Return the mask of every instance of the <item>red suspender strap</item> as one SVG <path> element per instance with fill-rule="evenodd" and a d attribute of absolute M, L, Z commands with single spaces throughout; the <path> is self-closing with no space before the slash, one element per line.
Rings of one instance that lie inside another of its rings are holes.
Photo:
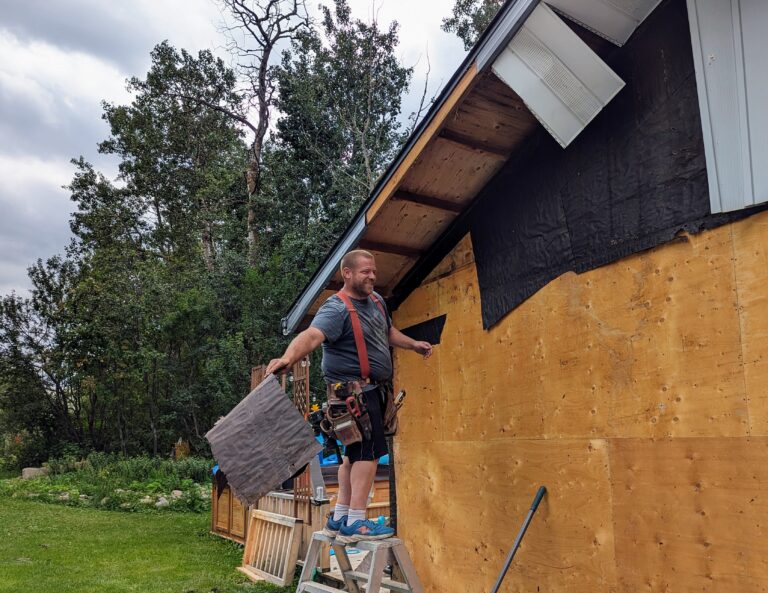
<path fill-rule="evenodd" d="M 349 313 L 356 347 L 358 355 L 361 373 L 361 378 L 365 380 L 369 378 L 370 368 L 369 360 L 363 332 L 357 311 L 349 296 L 340 291 L 336 294 L 344 303 Z M 383 305 L 379 299 L 372 293 L 371 298 L 378 307 L 385 319 L 385 325 L 387 322 L 387 315 Z"/>
<path fill-rule="evenodd" d="M 376 296 L 375 294 L 371 294 L 370 297 L 378 307 L 382 314 L 387 325 L 387 315 L 385 310 L 381 302 Z"/>
<path fill-rule="evenodd" d="M 369 378 L 370 369 L 368 356 L 364 336 L 357 311 L 349 296 L 340 291 L 336 294 L 344 303 L 349 313 L 360 365 L 361 377 L 364 380 Z"/>

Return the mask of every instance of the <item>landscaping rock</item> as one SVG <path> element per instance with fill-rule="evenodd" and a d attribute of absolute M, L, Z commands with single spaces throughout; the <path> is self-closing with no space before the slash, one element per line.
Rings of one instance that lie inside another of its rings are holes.
<path fill-rule="evenodd" d="M 28 493 L 27 496 L 27 498 L 36 498 L 40 497 L 40 494 L 38 493 Z"/>
<path fill-rule="evenodd" d="M 99 504 L 101 505 L 99 506 L 105 506 L 109 504 L 110 500 L 110 498 L 109 497 L 106 497 L 102 498 Z"/>
<path fill-rule="evenodd" d="M 133 505 L 130 503 L 127 502 L 125 503 L 120 504 L 120 508 L 127 509 L 131 509 Z"/>
<path fill-rule="evenodd" d="M 40 477 L 47 476 L 49 473 L 49 469 L 46 467 L 28 467 L 22 469 L 22 473 L 21 478 L 25 480 Z"/>
<path fill-rule="evenodd" d="M 65 493 L 61 493 L 58 497 L 58 500 L 62 501 L 66 501 L 70 500 L 70 494 L 67 492 L 63 492 Z"/>
<path fill-rule="evenodd" d="M 183 495 L 183 491 L 179 490 L 173 490 L 171 493 L 171 497 L 175 499 L 183 498 L 182 497 Z"/>
<path fill-rule="evenodd" d="M 91 498 L 88 495 L 82 494 L 80 496 L 79 494 L 79 499 L 82 500 L 88 500 Z"/>
<path fill-rule="evenodd" d="M 151 496 L 144 496 L 139 502 L 142 504 L 151 504 L 154 502 Z"/>
<path fill-rule="evenodd" d="M 162 495 L 154 505 L 158 508 L 165 508 L 169 506 L 170 504 L 168 500 L 164 497 Z"/>

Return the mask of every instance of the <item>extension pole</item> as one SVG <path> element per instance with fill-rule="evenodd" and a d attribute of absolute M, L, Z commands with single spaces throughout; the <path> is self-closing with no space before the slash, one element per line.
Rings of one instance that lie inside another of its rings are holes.
<path fill-rule="evenodd" d="M 498 578 L 494 587 L 491 593 L 498 593 L 501 584 L 510 566 L 516 552 L 538 506 L 546 492 L 546 488 L 542 485 L 538 490 L 532 503 L 530 509 L 514 543 L 513 547 L 508 556 L 504 567 Z"/>

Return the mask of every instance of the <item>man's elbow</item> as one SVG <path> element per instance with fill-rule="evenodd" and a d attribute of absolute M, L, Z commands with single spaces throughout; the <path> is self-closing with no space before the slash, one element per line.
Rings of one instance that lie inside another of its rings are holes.
<path fill-rule="evenodd" d="M 306 343 L 311 349 L 313 351 L 322 344 L 325 339 L 325 336 L 322 331 L 315 327 L 310 327 L 305 330 L 302 333 L 305 339 Z"/>

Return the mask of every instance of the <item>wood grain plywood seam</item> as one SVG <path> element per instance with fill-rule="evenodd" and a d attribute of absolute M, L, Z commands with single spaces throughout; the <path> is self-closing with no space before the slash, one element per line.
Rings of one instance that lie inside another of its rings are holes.
<path fill-rule="evenodd" d="M 433 277 L 430 277 L 423 281 L 420 286 L 425 286 L 434 282 L 437 282 L 446 278 L 457 272 L 474 265 L 476 262 L 472 261 L 456 267 L 448 271 Z"/>
<path fill-rule="evenodd" d="M 368 209 L 366 213 L 366 223 L 370 224 L 382 207 L 398 187 L 406 174 L 427 146 L 437 135 L 448 119 L 452 112 L 478 80 L 476 63 L 473 63 L 468 69 L 449 98 L 436 115 L 432 122 L 427 127 L 383 188 L 378 196 Z"/>
<path fill-rule="evenodd" d="M 751 436 L 752 430 L 750 403 L 750 395 L 747 385 L 745 364 L 747 359 L 745 348 L 744 313 L 741 304 L 741 298 L 739 284 L 739 277 L 736 263 L 737 257 L 734 234 L 734 224 L 729 224 L 729 233 L 732 255 L 732 260 L 733 278 L 736 303 L 736 309 L 738 317 L 738 327 L 741 362 L 741 376 L 746 407 L 747 421 L 747 436 Z"/>
<path fill-rule="evenodd" d="M 614 439 L 610 438 L 605 441 L 608 449 L 607 454 L 607 470 L 609 505 L 611 517 L 611 527 L 614 535 L 613 540 L 613 553 L 614 573 L 616 580 L 615 587 L 618 588 L 618 577 L 620 568 L 617 553 L 616 537 L 617 523 L 616 515 L 614 512 L 614 489 L 613 464 L 614 450 L 612 440 Z"/>

